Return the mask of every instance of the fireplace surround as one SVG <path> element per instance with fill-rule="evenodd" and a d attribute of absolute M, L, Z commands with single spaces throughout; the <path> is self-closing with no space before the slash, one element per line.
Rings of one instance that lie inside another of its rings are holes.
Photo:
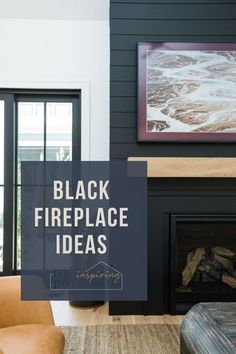
<path fill-rule="evenodd" d="M 148 162 L 148 293 L 148 302 L 110 302 L 110 315 L 138 314 L 147 315 L 180 314 L 184 313 L 197 303 L 201 301 L 236 301 L 236 295 L 234 291 L 207 291 L 200 294 L 191 290 L 191 295 L 185 292 L 176 291 L 176 281 L 186 264 L 187 254 L 199 248 L 206 248 L 207 252 L 216 246 L 236 250 L 236 244 L 227 242 L 223 239 L 219 240 L 219 227 L 228 229 L 228 237 L 231 237 L 235 227 L 235 240 L 236 236 L 236 158 L 171 158 L 168 162 L 168 158 L 146 158 Z M 207 228 L 213 225 L 211 232 L 217 234 L 217 243 L 212 236 L 208 244 L 202 243 L 205 231 L 201 231 L 202 235 L 201 240 L 195 240 L 185 253 L 176 275 L 176 260 L 173 256 L 173 252 L 176 251 L 176 232 L 179 239 L 182 221 L 192 226 L 201 225 L 203 230 L 207 223 Z M 145 158 L 135 158 L 129 160 L 145 160 Z"/>

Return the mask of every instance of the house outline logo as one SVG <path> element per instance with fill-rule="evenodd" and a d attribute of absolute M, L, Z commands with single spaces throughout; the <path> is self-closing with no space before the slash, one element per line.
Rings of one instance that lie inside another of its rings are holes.
<path fill-rule="evenodd" d="M 95 289 L 93 288 L 53 288 L 52 285 L 52 277 L 56 275 L 54 273 L 50 273 L 50 290 L 53 291 L 123 291 L 123 273 L 119 271 L 115 268 L 111 266 L 103 261 L 99 261 L 99 262 L 95 264 L 89 268 L 81 272 L 81 273 L 85 273 L 88 272 L 97 267 L 100 265 L 101 265 L 108 268 L 106 269 L 110 269 L 115 272 L 115 273 L 120 275 L 120 287 L 118 288 L 104 288 L 106 287 L 100 288 Z M 104 280 L 105 282 L 106 284 L 106 280 Z M 70 272 L 73 273 L 75 272 Z"/>
<path fill-rule="evenodd" d="M 113 267 L 109 265 L 103 261 L 101 261 L 97 263 L 84 271 L 85 272 L 87 272 L 92 269 L 96 267 L 101 264 L 102 264 L 113 270 L 117 273 L 119 273 L 123 278 L 123 273 L 122 273 Z"/>
<path fill-rule="evenodd" d="M 107 269 L 110 269 L 116 273 L 117 273 L 121 276 L 121 280 L 120 281 L 121 284 L 120 288 L 113 289 L 113 288 L 94 289 L 82 289 L 85 290 L 96 290 L 111 291 L 109 290 L 116 291 L 122 291 L 123 289 L 123 273 L 119 271 L 115 268 L 111 266 L 110 265 L 103 261 L 99 261 L 99 262 L 89 268 L 84 271 L 84 273 L 88 272 L 97 267 L 100 265 L 107 267 Z"/>

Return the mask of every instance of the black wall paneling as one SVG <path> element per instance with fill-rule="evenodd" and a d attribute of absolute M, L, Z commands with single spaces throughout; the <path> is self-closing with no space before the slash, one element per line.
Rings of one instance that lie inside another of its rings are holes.
<path fill-rule="evenodd" d="M 121 159 L 125 159 L 130 156 L 148 156 L 153 157 L 157 156 L 164 157 L 168 156 L 177 157 L 181 156 L 190 157 L 194 156 L 195 157 L 213 157 L 217 156 L 222 157 L 236 157 L 236 148 L 235 144 L 219 144 L 217 147 L 216 144 L 200 144 L 194 143 L 190 144 L 184 143 L 180 144 L 178 143 L 174 143 L 170 144 L 166 143 L 159 144 L 153 143 L 137 144 L 132 142 L 130 143 L 117 143 L 113 142 L 111 145 L 111 154 L 112 158 Z M 127 128 L 123 128 L 124 130 Z"/>
<path fill-rule="evenodd" d="M 131 113 L 117 112 L 113 112 L 115 113 L 111 113 L 111 128 L 117 128 L 115 127 L 122 128 L 135 128 L 136 130 L 136 120 L 135 122 L 136 117 L 136 113 Z"/>
<path fill-rule="evenodd" d="M 110 116 L 111 130 L 110 139 L 111 143 L 110 150 L 111 159 L 126 159 L 130 156 L 209 156 L 232 157 L 236 156 L 236 143 L 151 143 L 137 142 L 136 135 L 137 109 L 137 43 L 146 41 L 163 42 L 236 42 L 236 0 L 111 0 L 111 7 L 110 11 L 111 29 L 110 41 L 111 49 L 111 82 L 110 91 L 111 97 Z M 168 217 L 167 212 L 173 212 L 187 213 L 191 206 L 193 212 L 200 213 L 219 212 L 223 214 L 232 212 L 236 214 L 235 193 L 235 183 L 234 179 L 223 180 L 219 179 L 202 180 L 182 179 L 175 180 L 149 179 L 148 184 L 148 225 L 149 249 L 148 258 L 149 276 L 148 302 L 110 302 L 110 314 L 161 314 L 169 312 L 168 303 L 168 290 L 167 277 L 164 271 L 168 269 L 168 256 L 163 251 L 168 249 L 165 244 L 169 242 Z"/>
<path fill-rule="evenodd" d="M 180 36 L 183 35 L 194 35 L 196 34 L 205 36 L 206 31 L 208 35 L 218 36 L 219 35 L 230 35 L 236 31 L 236 20 L 201 20 L 197 21 L 191 20 L 145 20 L 113 19 L 111 27 L 111 34 L 146 35 L 152 35 L 157 33 L 164 36 L 170 36 L 173 34 Z"/>
<path fill-rule="evenodd" d="M 158 3 L 154 3 L 146 2 L 133 4 L 128 1 L 125 3 L 117 3 L 113 2 L 111 5 L 111 11 L 115 14 L 115 18 L 126 19 L 131 19 L 138 20 L 136 19 L 149 20 L 153 19 L 156 20 L 165 20 L 165 19 L 170 21 L 175 20 L 200 20 L 231 19 L 235 19 L 236 8 L 236 4 L 229 4 L 226 7 L 225 3 L 215 3 L 211 4 L 207 3 L 204 3 L 204 11 L 202 11 L 202 4 L 190 3 L 173 4 L 168 4 L 168 2 Z"/>
<path fill-rule="evenodd" d="M 139 3 L 146 4 L 162 4 L 166 5 L 181 4 L 205 4 L 203 5 L 210 4 L 233 4 L 231 3 L 235 4 L 235 0 L 113 0 L 110 2 L 115 3 L 123 3 L 128 4 L 126 3 L 135 4 L 141 4 Z"/>
<path fill-rule="evenodd" d="M 156 34 L 152 35 L 131 35 L 111 34 L 111 50 L 119 50 L 121 51 L 132 50 L 136 52 L 137 42 L 143 42 L 147 41 L 168 42 L 236 42 L 236 32 L 227 36 L 221 35 L 178 35 L 174 34 L 170 35 L 160 35 Z M 113 63 L 111 60 L 111 64 L 113 68 Z"/>
<path fill-rule="evenodd" d="M 114 97 L 135 97 L 136 99 L 136 81 L 126 82 L 128 81 L 113 81 L 110 88 L 111 90 L 111 96 Z M 112 104 L 112 108 L 114 109 L 114 107 Z"/>
<path fill-rule="evenodd" d="M 111 146 L 111 158 L 118 159 L 125 159 L 129 156 L 236 156 L 236 143 L 141 143 L 137 143 L 136 138 L 137 103 L 137 43 L 142 41 L 193 42 L 236 42 L 236 0 L 163 0 L 111 0 L 110 16 L 111 20 L 111 34 L 110 38 L 111 46 Z"/>

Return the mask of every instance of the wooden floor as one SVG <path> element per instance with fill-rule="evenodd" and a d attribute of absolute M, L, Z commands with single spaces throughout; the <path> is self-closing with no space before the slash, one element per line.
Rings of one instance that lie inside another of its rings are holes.
<path fill-rule="evenodd" d="M 168 315 L 160 316 L 109 316 L 108 311 L 108 303 L 100 307 L 92 309 L 83 309 L 79 308 L 71 307 L 67 301 L 55 301 L 51 302 L 56 326 L 75 326 L 80 325 L 84 326 L 89 325 L 121 324 L 180 324 L 182 320 L 183 316 L 172 316 Z"/>

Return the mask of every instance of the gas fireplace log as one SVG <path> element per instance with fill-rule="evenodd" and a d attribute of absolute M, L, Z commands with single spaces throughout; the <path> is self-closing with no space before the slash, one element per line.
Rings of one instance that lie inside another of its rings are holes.
<path fill-rule="evenodd" d="M 221 274 L 220 272 L 213 269 L 208 265 L 206 266 L 199 266 L 198 270 L 199 269 L 202 272 L 207 273 L 212 279 L 213 280 L 208 279 L 208 281 L 214 281 L 214 279 L 220 280 L 220 274 Z"/>
<path fill-rule="evenodd" d="M 223 274 L 222 277 L 222 282 L 223 282 L 230 286 L 230 287 L 235 289 L 236 287 L 236 279 L 233 277 L 227 274 Z"/>
<path fill-rule="evenodd" d="M 214 258 L 220 263 L 222 264 L 227 271 L 232 272 L 233 268 L 233 264 L 232 261 L 231 261 L 228 259 L 220 256 L 216 254 L 214 254 Z"/>
<path fill-rule="evenodd" d="M 222 247 L 215 247 L 210 250 L 216 255 L 225 257 L 229 258 L 233 258 L 235 255 L 235 254 L 232 250 Z"/>
<path fill-rule="evenodd" d="M 189 284 L 193 277 L 200 263 L 204 258 L 206 254 L 206 252 L 204 248 L 197 248 L 196 250 L 188 254 L 187 260 L 187 264 L 185 268 L 182 272 L 182 285 L 186 287 Z"/>

